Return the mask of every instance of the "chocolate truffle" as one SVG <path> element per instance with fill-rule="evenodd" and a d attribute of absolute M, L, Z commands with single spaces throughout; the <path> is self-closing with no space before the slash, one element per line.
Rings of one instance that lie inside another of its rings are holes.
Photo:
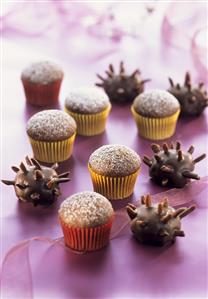
<path fill-rule="evenodd" d="M 194 179 L 199 180 L 200 178 L 197 174 L 193 172 L 196 164 L 197 163 L 206 157 L 205 153 L 194 159 L 193 159 L 192 155 L 194 151 L 194 145 L 190 146 L 187 152 L 182 151 L 180 142 L 176 142 L 176 147 L 172 142 L 169 147 L 167 143 L 164 143 L 162 148 L 156 144 L 152 144 L 152 149 L 154 153 L 154 157 L 150 158 L 146 156 L 143 157 L 143 161 L 149 168 L 149 174 L 152 179 L 158 184 L 162 186 L 166 186 L 180 188 L 184 187 L 190 180 L 190 179 Z"/>
<path fill-rule="evenodd" d="M 174 84 L 173 80 L 169 77 L 170 87 L 168 91 L 176 97 L 180 103 L 181 107 L 181 114 L 184 116 L 199 116 L 208 105 L 208 100 L 207 91 L 205 90 L 203 82 L 199 83 L 198 86 L 192 86 L 190 73 L 189 75 L 188 71 L 185 76 L 185 79 L 183 87 L 179 84 Z"/>
<path fill-rule="evenodd" d="M 21 201 L 26 202 L 31 202 L 35 206 L 40 205 L 47 206 L 52 204 L 60 194 L 60 189 L 59 184 L 65 182 L 69 182 L 69 177 L 68 179 L 69 171 L 58 175 L 56 171 L 58 167 L 57 163 L 51 167 L 47 167 L 40 165 L 38 161 L 33 158 L 26 157 L 26 166 L 22 161 L 19 167 L 15 166 L 12 166 L 12 169 L 16 174 L 14 181 L 2 180 L 3 183 L 7 185 L 13 185 L 15 190 L 16 195 Z"/>
<path fill-rule="evenodd" d="M 126 74 L 123 62 L 121 62 L 120 65 L 120 71 L 117 75 L 112 64 L 109 65 L 109 70 L 106 71 L 107 77 L 105 78 L 97 74 L 98 78 L 103 82 L 99 83 L 96 83 L 96 86 L 101 87 L 105 90 L 106 93 L 109 97 L 112 102 L 124 103 L 128 102 L 132 102 L 137 95 L 144 91 L 144 84 L 149 81 L 151 80 L 148 79 L 142 80 L 140 76 L 140 72 L 137 68 L 131 75 Z"/>
<path fill-rule="evenodd" d="M 184 237 L 185 235 L 184 231 L 181 228 L 181 219 L 190 213 L 195 209 L 195 204 L 188 208 L 183 207 L 176 210 L 169 206 L 167 198 L 157 204 L 152 204 L 150 195 L 141 197 L 141 206 L 137 207 L 130 203 L 127 207 L 127 211 L 129 216 L 131 220 L 131 229 L 135 238 L 141 243 L 157 246 L 162 246 L 174 243 L 176 237 Z"/>

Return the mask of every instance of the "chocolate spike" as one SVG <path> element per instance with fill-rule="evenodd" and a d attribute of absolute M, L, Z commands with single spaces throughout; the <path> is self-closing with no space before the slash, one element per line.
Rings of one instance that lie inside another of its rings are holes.
<path fill-rule="evenodd" d="M 166 173 L 173 173 L 174 171 L 175 170 L 171 167 L 173 166 L 167 165 L 162 165 L 160 169 L 162 171 Z"/>
<path fill-rule="evenodd" d="M 167 197 L 163 199 L 162 203 L 164 208 L 168 208 L 169 204 L 168 199 Z"/>
<path fill-rule="evenodd" d="M 60 183 L 62 183 L 70 181 L 70 179 L 68 178 L 54 178 L 54 181 L 59 184 Z"/>
<path fill-rule="evenodd" d="M 194 150 L 194 146 L 192 145 L 191 145 L 188 150 L 189 153 L 192 154 L 193 154 Z"/>
<path fill-rule="evenodd" d="M 174 87 L 174 83 L 172 79 L 169 77 L 168 79 L 171 86 L 172 87 Z"/>
<path fill-rule="evenodd" d="M 158 163 L 162 161 L 162 159 L 159 155 L 155 154 L 154 157 Z"/>
<path fill-rule="evenodd" d="M 68 176 L 70 173 L 71 172 L 66 172 L 58 175 L 59 178 L 63 178 L 68 177 Z"/>
<path fill-rule="evenodd" d="M 172 217 L 173 216 L 169 213 L 166 214 L 166 215 L 161 218 L 161 222 L 163 223 L 167 223 Z"/>
<path fill-rule="evenodd" d="M 191 91 L 191 84 L 190 83 L 186 83 L 188 84 L 186 85 L 189 92 Z"/>
<path fill-rule="evenodd" d="M 152 162 L 149 157 L 145 155 L 143 158 L 143 162 L 148 166 L 151 167 L 152 166 Z"/>
<path fill-rule="evenodd" d="M 184 171 L 182 174 L 183 176 L 187 178 L 199 180 L 200 178 L 197 174 L 193 173 L 190 171 Z"/>
<path fill-rule="evenodd" d="M 179 150 L 178 153 L 178 161 L 182 161 L 184 158 L 183 159 L 183 154 L 181 150 Z"/>
<path fill-rule="evenodd" d="M 167 185 L 169 180 L 167 179 L 169 178 L 164 178 L 164 180 L 163 178 L 161 182 L 162 186 L 166 186 Z"/>
<path fill-rule="evenodd" d="M 182 208 L 184 207 L 178 209 L 172 214 L 173 218 L 179 217 L 177 216 L 186 210 L 186 208 Z"/>
<path fill-rule="evenodd" d="M 139 69 L 137 69 L 129 76 L 133 78 L 134 77 L 137 75 L 139 75 L 141 73 Z"/>
<path fill-rule="evenodd" d="M 145 195 L 141 196 L 141 204 L 144 205 L 145 205 L 145 196 L 143 196 Z"/>
<path fill-rule="evenodd" d="M 16 184 L 14 185 L 22 190 L 26 189 L 28 186 L 24 184 L 23 185 L 21 184 Z"/>
<path fill-rule="evenodd" d="M 15 185 L 15 181 L 5 180 L 1 180 L 2 182 L 3 183 L 7 185 Z"/>
<path fill-rule="evenodd" d="M 203 81 L 202 83 L 201 81 L 198 85 L 199 89 L 201 89 L 204 85 Z"/>
<path fill-rule="evenodd" d="M 34 175 L 34 180 L 38 181 L 42 179 L 43 179 L 43 175 L 41 171 L 39 170 L 35 170 Z"/>
<path fill-rule="evenodd" d="M 109 65 L 109 69 L 113 74 L 114 72 L 114 68 L 112 64 Z"/>
<path fill-rule="evenodd" d="M 160 236 L 163 237 L 171 235 L 166 231 L 168 230 L 162 229 L 161 230 L 159 233 Z"/>
<path fill-rule="evenodd" d="M 31 162 L 32 162 L 36 169 L 42 170 L 42 168 L 38 161 L 34 158 L 31 158 Z"/>
<path fill-rule="evenodd" d="M 170 149 L 174 149 L 174 143 L 172 141 L 170 144 Z"/>
<path fill-rule="evenodd" d="M 118 94 L 123 94 L 125 92 L 123 88 L 118 88 L 117 91 Z"/>
<path fill-rule="evenodd" d="M 176 141 L 176 150 L 180 150 L 181 146 L 181 143 L 178 141 Z"/>
<path fill-rule="evenodd" d="M 103 87 L 105 85 L 101 83 L 95 83 L 95 85 L 99 87 Z"/>
<path fill-rule="evenodd" d="M 129 206 L 128 205 L 126 209 L 127 209 L 128 216 L 129 214 L 130 219 L 134 219 L 137 215 L 137 212 L 134 212 L 136 211 Z"/>
<path fill-rule="evenodd" d="M 53 194 L 58 197 L 59 195 L 60 197 L 61 193 L 59 189 L 55 188 L 53 191 Z"/>
<path fill-rule="evenodd" d="M 180 230 L 175 230 L 174 232 L 174 236 L 185 237 L 185 235 L 184 231 Z"/>
<path fill-rule="evenodd" d="M 146 83 L 151 81 L 151 79 L 145 79 L 141 81 L 140 84 L 143 85 Z"/>
<path fill-rule="evenodd" d="M 182 212 L 180 212 L 182 213 L 178 215 L 180 219 L 186 216 L 192 212 L 194 209 L 195 211 L 196 206 L 194 205 L 190 206 L 192 207 L 187 208 Z"/>
<path fill-rule="evenodd" d="M 106 79 L 101 76 L 102 75 L 97 74 L 96 75 L 100 80 L 104 82 L 105 80 Z"/>
<path fill-rule="evenodd" d="M 124 64 L 122 60 L 120 63 L 120 74 L 124 74 L 125 73 Z"/>
<path fill-rule="evenodd" d="M 163 210 L 163 206 L 162 203 L 159 203 L 157 209 L 158 214 L 160 215 L 161 214 Z"/>
<path fill-rule="evenodd" d="M 20 169 L 21 169 L 23 173 L 27 174 L 27 172 L 28 172 L 26 167 L 25 166 L 23 162 L 22 161 L 20 165 Z"/>
<path fill-rule="evenodd" d="M 190 74 L 189 72 L 186 72 L 185 76 L 185 80 L 184 85 L 188 86 L 189 85 L 191 81 Z"/>
<path fill-rule="evenodd" d="M 46 185 L 47 185 L 48 189 L 52 189 L 54 183 L 54 179 L 52 179 L 48 181 Z"/>
<path fill-rule="evenodd" d="M 180 90 L 181 88 L 179 83 L 176 84 L 176 89 Z"/>
<path fill-rule="evenodd" d="M 134 210 L 138 209 L 137 208 L 134 204 L 128 203 L 128 207 L 129 206 Z"/>
<path fill-rule="evenodd" d="M 29 157 L 27 155 L 25 158 L 26 163 L 30 166 L 34 166 L 33 165 Z"/>
<path fill-rule="evenodd" d="M 54 163 L 56 164 L 53 164 L 51 168 L 55 170 L 56 169 L 58 168 L 58 163 Z"/>
<path fill-rule="evenodd" d="M 113 76 L 112 72 L 111 72 L 107 70 L 107 71 L 104 72 L 106 73 L 108 77 L 113 78 Z"/>
<path fill-rule="evenodd" d="M 11 168 L 15 173 L 19 172 L 20 169 L 16 166 L 12 166 Z"/>
<path fill-rule="evenodd" d="M 156 144 L 153 143 L 151 146 L 153 152 L 156 153 L 160 152 L 160 146 Z"/>
<path fill-rule="evenodd" d="M 197 163 L 204 159 L 206 156 L 206 154 L 203 154 L 201 155 L 195 159 L 194 158 L 194 163 Z"/>
<path fill-rule="evenodd" d="M 169 149 L 167 143 L 164 143 L 163 146 L 164 153 L 167 155 L 169 153 Z"/>
<path fill-rule="evenodd" d="M 150 208 L 152 203 L 150 194 L 147 194 L 145 200 L 145 204 L 147 208 Z"/>

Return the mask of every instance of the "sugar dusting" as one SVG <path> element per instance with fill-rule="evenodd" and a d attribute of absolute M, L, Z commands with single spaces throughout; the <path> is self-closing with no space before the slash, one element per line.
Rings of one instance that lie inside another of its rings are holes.
<path fill-rule="evenodd" d="M 152 90 L 144 92 L 138 96 L 136 98 L 134 101 L 133 106 L 135 110 L 139 113 L 144 116 L 151 117 L 164 117 L 169 116 L 175 113 L 180 107 L 180 105 L 178 101 L 173 95 L 166 91 L 160 90 L 155 90 L 157 89 L 153 90 Z"/>
<path fill-rule="evenodd" d="M 103 196 L 95 192 L 86 191 L 79 193 L 75 194 L 65 200 L 61 205 L 59 211 L 59 215 L 63 221 L 72 226 L 79 227 L 93 227 L 104 224 L 110 220 L 114 213 L 111 203 Z"/>
<path fill-rule="evenodd" d="M 105 145 L 99 148 L 91 154 L 89 160 L 89 164 L 93 170 L 99 174 L 103 175 L 112 176 L 123 176 L 131 174 L 138 170 L 141 164 L 140 157 L 136 152 L 129 148 L 123 145 L 114 144 L 112 145 Z"/>
<path fill-rule="evenodd" d="M 74 119 L 65 112 L 64 112 L 60 110 L 50 109 L 52 110 L 45 110 L 37 113 L 30 118 L 27 124 L 26 129 L 29 136 L 36 140 L 51 141 L 63 140 L 71 136 L 75 133 L 76 129 L 76 124 Z"/>
<path fill-rule="evenodd" d="M 44 62 L 38 62 L 31 65 L 25 69 L 24 69 L 22 73 L 22 77 L 23 79 L 27 79 L 31 82 L 34 83 L 47 84 L 63 78 L 64 73 L 63 72 L 59 66 L 51 62 L 47 61 L 42 61 Z"/>
<path fill-rule="evenodd" d="M 110 102 L 108 96 L 102 91 L 95 87 L 82 87 L 75 90 L 72 90 L 69 94 L 65 101 L 65 104 L 66 108 L 67 108 L 73 112 L 90 114 L 91 113 L 98 113 L 102 111 L 108 107 Z"/>

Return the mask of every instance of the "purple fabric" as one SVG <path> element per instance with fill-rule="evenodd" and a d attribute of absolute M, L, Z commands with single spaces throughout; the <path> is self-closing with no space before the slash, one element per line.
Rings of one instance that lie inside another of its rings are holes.
<path fill-rule="evenodd" d="M 175 197 L 174 191 L 168 191 L 172 199 L 178 204 L 178 198 L 186 201 L 195 198 L 198 208 L 183 220 L 183 227 L 187 237 L 178 239 L 176 244 L 165 249 L 142 246 L 134 242 L 127 224 L 122 234 L 111 240 L 110 246 L 100 251 L 86 255 L 77 255 L 64 248 L 60 239 L 55 245 L 51 245 L 51 241 L 62 236 L 57 217 L 57 211 L 60 204 L 68 195 L 85 190 L 92 190 L 92 185 L 86 165 L 91 152 L 103 144 L 114 143 L 121 143 L 131 147 L 141 155 L 151 155 L 150 141 L 140 138 L 130 112 L 130 107 L 113 105 L 105 133 L 95 137 L 77 137 L 75 144 L 73 157 L 60 165 L 60 172 L 71 170 L 71 182 L 62 186 L 62 195 L 54 206 L 45 209 L 24 204 L 17 201 L 12 187 L 1 185 L 2 195 L 2 259 L 11 247 L 16 245 L 18 254 L 7 260 L 4 269 L 4 285 L 7 295 L 30 299 L 49 298 L 112 298 L 131 297 L 154 298 L 207 297 L 207 185 L 205 178 L 200 185 L 190 185 Z M 33 155 L 25 131 L 25 124 L 29 117 L 40 109 L 25 105 L 24 95 L 20 80 L 20 72 L 29 61 L 45 58 L 56 61 L 64 68 L 65 76 L 60 96 L 60 109 L 70 88 L 82 85 L 92 85 L 96 81 L 94 73 L 103 73 L 109 63 L 113 62 L 116 66 L 121 59 L 125 60 L 127 70 L 131 71 L 138 66 L 141 70 L 143 77 L 153 79 L 146 88 L 168 88 L 167 76 L 172 76 L 175 81 L 183 81 L 185 70 L 191 70 L 194 81 L 206 80 L 206 72 L 201 72 L 192 61 L 193 56 L 190 50 L 173 48 L 160 40 L 160 27 L 157 22 L 157 5 L 151 19 L 148 16 L 144 33 L 139 29 L 137 38 L 127 35 L 123 36 L 124 29 L 115 32 L 122 32 L 122 38 L 108 39 L 102 35 L 103 22 L 97 22 L 97 28 L 86 31 L 78 26 L 76 20 L 88 14 L 97 16 L 98 12 L 91 8 L 80 12 L 81 6 L 77 5 L 74 22 L 68 16 L 72 8 L 66 6 L 60 1 L 52 1 L 54 5 L 48 6 L 47 15 L 50 19 L 46 19 L 44 24 L 36 21 L 44 11 L 43 6 L 39 6 L 39 12 L 34 19 L 37 26 L 20 26 L 19 21 L 25 21 L 14 13 L 8 12 L 3 29 L 4 41 L 2 121 L 3 125 L 2 132 L 2 178 L 11 179 L 15 176 L 10 167 L 19 163 L 27 154 Z M 208 130 L 207 122 L 208 110 L 199 117 L 179 120 L 176 133 L 169 141 L 181 140 L 185 150 L 192 144 L 196 146 L 194 157 L 208 151 L 206 141 Z M 157 194 L 167 190 L 154 184 L 149 180 L 147 167 L 143 164 L 141 173 L 137 181 L 134 194 L 130 199 L 113 203 L 116 210 L 125 206 L 129 201 L 134 202 L 144 193 Z M 207 159 L 197 164 L 196 171 L 202 178 L 208 176 Z M 17 4 L 16 9 L 22 14 L 22 9 Z M 27 6 L 25 12 L 35 8 Z M 203 59 L 203 64 L 207 71 L 207 63 Z M 21 246 L 17 245 L 23 240 L 27 240 Z M 184 24 L 184 30 L 188 30 L 188 26 Z M 40 238 L 31 241 L 36 235 Z M 54 6 L 57 14 L 54 18 Z M 24 295 L 21 293 L 24 286 Z M 124 214 L 122 210 L 117 213 Z"/>

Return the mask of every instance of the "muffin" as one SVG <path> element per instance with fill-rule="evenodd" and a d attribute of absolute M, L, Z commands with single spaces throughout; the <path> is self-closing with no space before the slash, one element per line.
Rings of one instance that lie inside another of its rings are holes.
<path fill-rule="evenodd" d="M 109 240 L 111 227 L 114 217 L 114 212 L 111 203 L 103 196 L 94 192 L 87 191 L 75 194 L 67 198 L 61 205 L 58 213 L 60 222 L 63 232 L 64 236 L 65 244 L 72 249 L 78 251 L 82 251 L 86 252 L 100 249 L 108 244 Z"/>
<path fill-rule="evenodd" d="M 150 90 L 143 93 L 136 97 L 131 108 L 133 116 L 137 125 L 139 132 L 140 136 L 149 139 L 158 140 L 165 139 L 170 137 L 174 134 L 177 121 L 180 111 L 180 105 L 177 99 L 167 91 L 159 90 Z"/>
<path fill-rule="evenodd" d="M 42 62 L 38 62 L 31 65 L 22 71 L 21 77 L 27 102 L 30 104 L 37 106 L 46 106 L 54 104 L 58 101 L 59 93 L 64 74 L 60 67 L 53 63 L 48 61 L 44 61 Z"/>
<path fill-rule="evenodd" d="M 27 123 L 26 129 L 33 151 L 34 157 L 38 160 L 44 162 L 50 163 L 59 162 L 66 160 L 71 156 L 73 148 L 74 141 L 76 133 L 76 123 L 74 119 L 65 112 L 58 110 L 45 110 L 37 113 L 30 118 Z"/>
<path fill-rule="evenodd" d="M 141 165 L 140 157 L 136 152 L 129 148 L 123 145 L 114 144 L 112 145 L 105 145 L 99 148 L 92 153 L 89 159 L 88 166 L 92 181 L 94 189 L 94 191 L 100 193 L 109 199 L 115 200 L 116 199 L 123 199 L 129 197 L 133 192 L 137 177 L 139 173 Z"/>
<path fill-rule="evenodd" d="M 97 88 L 93 87 L 82 87 L 70 92 L 68 96 L 65 101 L 65 111 L 72 116 L 75 120 L 77 124 L 77 133 L 81 135 L 88 136 L 98 135 L 98 134 L 102 133 L 105 129 L 107 118 L 111 109 L 111 105 L 108 97 L 105 93 Z"/>

